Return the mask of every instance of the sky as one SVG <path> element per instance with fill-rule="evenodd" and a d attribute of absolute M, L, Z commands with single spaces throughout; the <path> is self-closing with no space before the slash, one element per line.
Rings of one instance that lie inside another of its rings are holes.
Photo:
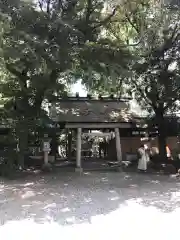
<path fill-rule="evenodd" d="M 81 83 L 81 80 L 78 81 L 78 82 L 72 85 L 71 90 L 72 94 L 74 95 L 78 92 L 80 97 L 83 97 L 87 96 L 87 92 Z"/>

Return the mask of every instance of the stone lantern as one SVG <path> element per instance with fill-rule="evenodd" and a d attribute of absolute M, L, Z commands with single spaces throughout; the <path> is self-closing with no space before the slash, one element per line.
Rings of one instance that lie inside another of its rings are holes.
<path fill-rule="evenodd" d="M 44 134 L 43 142 L 43 146 L 44 158 L 44 166 L 49 166 L 48 157 L 49 153 L 51 150 L 50 146 L 51 138 L 48 137 L 48 134 Z"/>

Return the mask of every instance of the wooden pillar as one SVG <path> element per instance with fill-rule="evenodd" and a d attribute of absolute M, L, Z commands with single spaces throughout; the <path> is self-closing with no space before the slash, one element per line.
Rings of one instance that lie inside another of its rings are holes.
<path fill-rule="evenodd" d="M 58 143 L 56 133 L 56 129 L 53 129 L 52 132 L 52 138 L 50 142 L 50 146 L 51 150 L 49 154 L 49 158 L 51 163 L 54 162 L 55 162 L 57 153 L 58 152 L 57 147 L 58 149 Z"/>
<path fill-rule="evenodd" d="M 66 153 L 66 157 L 68 157 L 68 129 L 65 129 L 66 140 L 65 142 L 66 146 L 65 144 Z"/>
<path fill-rule="evenodd" d="M 120 137 L 120 133 L 118 128 L 115 128 L 115 132 L 116 144 L 117 160 L 120 164 L 122 161 L 122 153 L 121 146 Z"/>
<path fill-rule="evenodd" d="M 82 135 L 81 137 L 82 133 L 82 128 L 78 128 L 77 131 L 77 138 L 76 153 L 76 170 L 81 172 L 82 171 L 81 160 L 81 141 Z"/>

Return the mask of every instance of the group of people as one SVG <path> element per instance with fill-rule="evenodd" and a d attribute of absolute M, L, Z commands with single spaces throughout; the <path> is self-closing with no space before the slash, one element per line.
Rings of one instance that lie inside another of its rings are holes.
<path fill-rule="evenodd" d="M 148 164 L 150 161 L 150 155 L 152 155 L 152 149 L 150 149 L 150 148 L 147 144 L 143 144 L 143 146 L 142 144 L 138 150 L 138 170 L 141 171 L 146 171 L 148 166 Z M 166 150 L 167 154 L 167 158 L 171 158 L 171 154 L 170 150 L 167 145 Z"/>

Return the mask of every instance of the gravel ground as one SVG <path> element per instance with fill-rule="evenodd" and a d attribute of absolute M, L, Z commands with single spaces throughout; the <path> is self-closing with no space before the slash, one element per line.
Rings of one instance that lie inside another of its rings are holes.
<path fill-rule="evenodd" d="M 142 240 L 171 239 L 180 238 L 179 229 L 180 203 L 180 181 L 168 176 L 162 176 L 130 173 L 130 174 L 110 172 L 106 173 L 92 172 L 94 173 L 84 173 L 83 177 L 75 173 L 61 173 L 55 175 L 37 176 L 29 178 L 25 180 L 18 180 L 1 182 L 0 187 L 0 239 L 4 240 L 9 239 L 16 240 L 43 240 L 50 239 L 54 240 L 67 239 L 78 240 L 85 239 L 89 240 L 98 239 L 109 239 L 128 240 L 135 239 Z"/>

